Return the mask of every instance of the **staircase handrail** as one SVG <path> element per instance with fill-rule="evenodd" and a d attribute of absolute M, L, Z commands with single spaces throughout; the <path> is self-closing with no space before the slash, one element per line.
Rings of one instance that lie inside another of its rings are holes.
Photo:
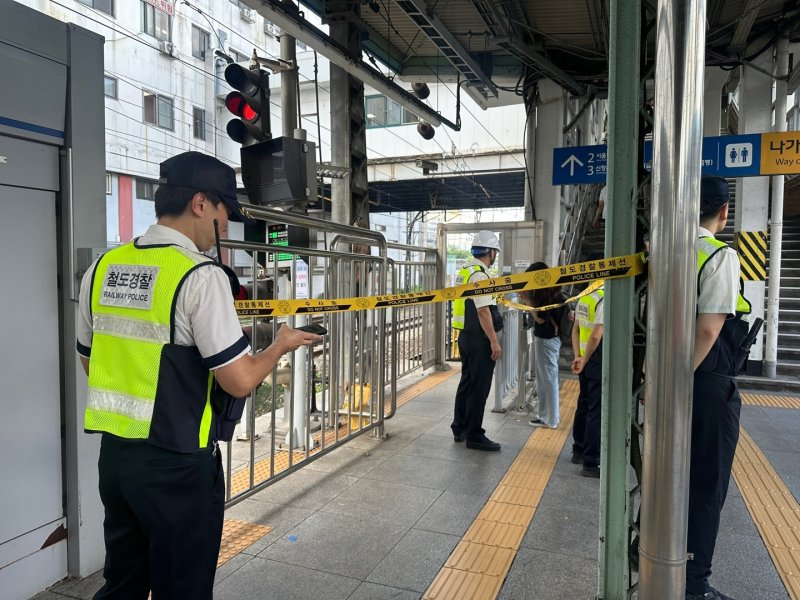
<path fill-rule="evenodd" d="M 562 229 L 563 233 L 561 247 L 559 254 L 561 264 L 571 264 L 576 260 L 580 253 L 583 237 L 588 224 L 587 220 L 592 206 L 596 203 L 599 187 L 595 185 L 581 185 L 573 187 L 573 199 L 569 206 L 569 210 L 565 218 Z"/>

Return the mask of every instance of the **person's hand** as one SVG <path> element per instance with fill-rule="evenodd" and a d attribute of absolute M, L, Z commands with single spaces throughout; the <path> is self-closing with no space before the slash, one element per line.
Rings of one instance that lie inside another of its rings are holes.
<path fill-rule="evenodd" d="M 312 345 L 317 342 L 322 341 L 322 337 L 319 335 L 291 328 L 287 325 L 283 325 L 278 330 L 275 342 L 281 350 L 282 353 L 286 353 L 291 352 L 304 345 Z"/>
<path fill-rule="evenodd" d="M 571 372 L 576 375 L 581 373 L 584 367 L 585 362 L 583 357 L 576 357 L 573 361 L 571 365 Z"/>
<path fill-rule="evenodd" d="M 490 344 L 491 350 L 491 358 L 494 362 L 498 360 L 502 352 L 500 344 L 496 340 Z"/>

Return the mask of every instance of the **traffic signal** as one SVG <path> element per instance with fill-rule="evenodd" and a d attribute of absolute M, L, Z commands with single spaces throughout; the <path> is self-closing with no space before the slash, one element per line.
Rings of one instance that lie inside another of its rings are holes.
<path fill-rule="evenodd" d="M 226 81 L 234 90 L 227 95 L 225 100 L 226 108 L 239 119 L 233 119 L 228 122 L 226 130 L 231 139 L 241 144 L 246 145 L 271 139 L 269 103 L 270 95 L 268 73 L 259 68 L 248 69 L 238 63 L 231 63 L 226 68 L 224 74 Z"/>

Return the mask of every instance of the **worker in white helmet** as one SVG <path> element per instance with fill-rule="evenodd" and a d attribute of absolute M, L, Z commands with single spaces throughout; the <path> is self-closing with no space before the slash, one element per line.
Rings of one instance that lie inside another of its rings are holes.
<path fill-rule="evenodd" d="M 454 416 L 451 426 L 455 443 L 465 440 L 468 448 L 485 451 L 500 451 L 501 445 L 486 437 L 482 424 L 486 401 L 490 390 L 495 364 L 502 352 L 497 334 L 503 328 L 503 320 L 491 295 L 483 295 L 472 298 L 455 300 L 453 304 L 453 327 L 460 330 L 458 345 L 462 362 L 461 379 L 456 393 Z M 473 240 L 471 250 L 474 259 L 458 272 L 458 284 L 466 284 L 488 279 L 487 268 L 493 265 L 500 250 L 500 244 L 497 234 L 484 230 L 477 233 Z"/>

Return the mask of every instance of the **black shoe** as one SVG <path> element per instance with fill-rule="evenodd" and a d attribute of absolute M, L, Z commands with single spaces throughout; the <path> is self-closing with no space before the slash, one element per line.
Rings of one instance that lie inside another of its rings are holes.
<path fill-rule="evenodd" d="M 709 585 L 709 590 L 702 594 L 685 594 L 685 600 L 734 600 L 734 599 L 724 594 L 718 590 L 710 586 Z"/>
<path fill-rule="evenodd" d="M 463 434 L 454 434 L 454 442 L 459 443 L 464 441 L 466 437 L 466 435 L 462 433 Z"/>
<path fill-rule="evenodd" d="M 466 442 L 466 448 L 484 451 L 500 451 L 502 446 L 498 443 L 492 441 L 485 436 L 481 436 L 481 437 L 473 440 L 467 439 Z"/>
<path fill-rule="evenodd" d="M 583 464 L 583 454 L 581 453 L 577 453 L 573 452 L 571 459 L 572 464 Z"/>
<path fill-rule="evenodd" d="M 582 476 L 589 478 L 600 478 L 600 466 L 583 466 L 580 472 Z"/>

